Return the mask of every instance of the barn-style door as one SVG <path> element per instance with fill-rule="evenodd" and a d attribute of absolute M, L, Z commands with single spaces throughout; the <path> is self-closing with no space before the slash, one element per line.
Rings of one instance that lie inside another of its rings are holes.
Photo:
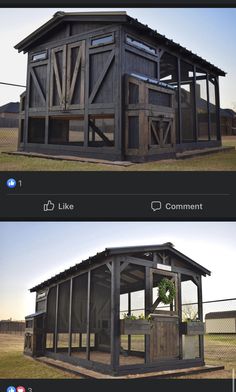
<path fill-rule="evenodd" d="M 84 108 L 84 72 L 85 50 L 84 40 L 73 44 L 60 46 L 52 49 L 51 53 L 50 86 L 50 110 L 62 110 L 79 109 Z"/>
<path fill-rule="evenodd" d="M 173 119 L 171 118 L 167 118 L 162 116 L 156 117 L 150 117 L 149 120 L 149 133 L 150 137 L 149 146 L 151 147 L 168 148 L 174 143 L 173 136 Z"/>

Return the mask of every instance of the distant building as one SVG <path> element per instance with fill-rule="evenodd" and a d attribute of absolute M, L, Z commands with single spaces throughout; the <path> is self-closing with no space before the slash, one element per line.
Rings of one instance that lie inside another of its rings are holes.
<path fill-rule="evenodd" d="M 209 313 L 206 314 L 205 319 L 206 333 L 236 333 L 236 310 L 232 310 L 234 311 L 213 312 Z"/>
<path fill-rule="evenodd" d="M 221 129 L 221 134 L 224 135 L 236 135 L 236 113 L 234 110 L 230 109 L 220 109 L 220 113 Z"/>
<path fill-rule="evenodd" d="M 19 102 L 10 102 L 0 107 L 0 127 L 7 127 L 5 128 L 12 127 L 17 127 L 18 129 L 19 115 Z"/>

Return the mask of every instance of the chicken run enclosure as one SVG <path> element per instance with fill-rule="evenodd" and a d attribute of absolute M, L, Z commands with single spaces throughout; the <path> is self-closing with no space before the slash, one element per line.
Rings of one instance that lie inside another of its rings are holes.
<path fill-rule="evenodd" d="M 28 54 L 27 78 L 27 87 L 21 98 L 19 137 L 18 150 L 23 151 L 59 155 L 71 155 L 111 160 L 126 160 L 137 162 L 174 157 L 178 153 L 186 150 L 217 147 L 221 146 L 219 106 L 219 76 L 225 76 L 225 72 L 209 62 L 129 16 L 124 12 L 72 13 L 59 11 L 47 22 L 15 46 L 17 50 Z"/>
<path fill-rule="evenodd" d="M 46 356 L 103 373 L 117 375 L 155 371 L 197 367 L 204 366 L 204 349 L 203 340 L 204 328 L 202 306 L 202 292 L 201 277 L 211 274 L 208 270 L 180 252 L 170 243 L 160 245 L 117 248 L 109 248 L 34 287 L 29 291 L 36 292 L 36 308 L 35 313 L 26 317 L 26 325 L 24 353 L 35 357 Z M 194 319 L 186 320 L 182 313 L 183 296 L 189 284 L 196 297 L 196 313 Z"/>

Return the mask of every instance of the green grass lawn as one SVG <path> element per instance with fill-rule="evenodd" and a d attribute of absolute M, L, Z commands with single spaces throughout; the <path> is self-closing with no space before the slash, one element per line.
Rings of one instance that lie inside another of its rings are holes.
<path fill-rule="evenodd" d="M 18 335 L 0 334 L 0 379 L 31 378 L 45 379 L 47 378 L 51 379 L 82 378 L 39 362 L 29 357 L 23 356 L 23 336 Z M 206 335 L 204 339 L 205 341 L 205 362 L 209 365 L 224 365 L 226 369 L 215 372 L 189 376 L 184 376 L 181 378 L 231 378 L 232 374 L 232 369 L 236 367 L 236 335 Z M 133 336 L 132 347 L 133 350 L 144 350 L 144 341 L 143 336 Z M 124 349 L 127 349 L 127 337 L 122 335 L 122 340 L 121 342 Z"/>
<path fill-rule="evenodd" d="M 81 378 L 70 373 L 64 372 L 60 370 L 41 363 L 29 357 L 23 356 L 23 336 L 7 334 L 0 334 L 0 379 L 32 378 L 43 379 L 54 379 L 77 378 Z"/>
<path fill-rule="evenodd" d="M 236 150 L 234 151 L 210 154 L 206 156 L 197 157 L 183 160 L 166 160 L 132 165 L 128 167 L 124 167 L 106 164 L 99 164 L 82 162 L 62 161 L 40 158 L 35 158 L 20 156 L 16 156 L 1 154 L 1 152 L 12 151 L 16 151 L 17 141 L 17 130 L 0 129 L 0 170 L 5 171 L 78 171 L 236 171 Z M 223 138 L 223 145 L 226 146 L 236 147 L 236 136 L 231 136 Z"/>

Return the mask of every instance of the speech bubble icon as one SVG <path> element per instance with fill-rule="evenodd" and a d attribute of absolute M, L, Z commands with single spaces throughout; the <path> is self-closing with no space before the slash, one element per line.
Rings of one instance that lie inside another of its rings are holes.
<path fill-rule="evenodd" d="M 151 204 L 151 208 L 154 212 L 160 210 L 161 210 L 162 206 L 162 203 L 159 201 L 152 201 Z"/>

